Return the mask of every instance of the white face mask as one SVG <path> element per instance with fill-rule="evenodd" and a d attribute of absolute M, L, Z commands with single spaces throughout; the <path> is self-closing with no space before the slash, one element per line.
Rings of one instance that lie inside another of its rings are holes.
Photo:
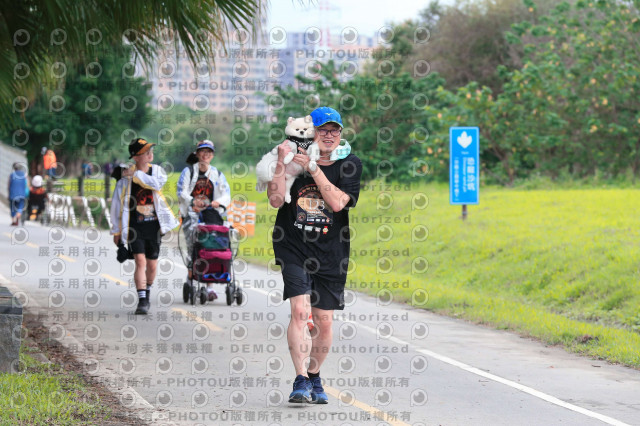
<path fill-rule="evenodd" d="M 341 144 L 335 149 L 331 152 L 330 161 L 335 161 L 340 160 L 345 158 L 349 155 L 351 151 L 351 147 L 347 140 L 341 139 Z M 343 146 L 342 144 L 343 142 L 344 144 Z"/>

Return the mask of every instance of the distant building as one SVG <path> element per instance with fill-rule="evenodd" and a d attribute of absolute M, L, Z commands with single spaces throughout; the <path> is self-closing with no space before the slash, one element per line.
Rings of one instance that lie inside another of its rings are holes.
<path fill-rule="evenodd" d="M 242 121 L 268 120 L 274 115 L 267 102 L 268 96 L 274 94 L 276 86 L 300 87 L 294 76 L 302 75 L 313 79 L 317 77 L 314 65 L 333 59 L 338 67 L 340 81 L 347 81 L 360 71 L 368 60 L 377 44 L 374 38 L 358 35 L 356 31 L 343 30 L 341 34 L 325 32 L 314 27 L 304 32 L 287 32 L 280 28 L 274 28 L 260 35 L 256 43 L 249 43 L 246 33 L 234 32 L 226 52 L 217 50 L 214 69 L 211 64 L 200 64 L 194 69 L 182 49 L 176 54 L 171 47 L 162 51 L 149 79 L 152 84 L 152 107 L 159 111 L 169 111 L 173 105 L 180 104 L 195 110 L 212 113 L 229 113 L 242 118 Z"/>

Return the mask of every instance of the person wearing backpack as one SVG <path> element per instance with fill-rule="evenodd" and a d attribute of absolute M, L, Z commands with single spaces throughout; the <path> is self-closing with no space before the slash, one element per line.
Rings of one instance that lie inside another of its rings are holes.
<path fill-rule="evenodd" d="M 139 138 L 132 141 L 129 147 L 130 158 L 134 160 L 136 164 L 120 168 L 116 176 L 118 180 L 112 197 L 111 208 L 112 225 L 111 232 L 114 236 L 114 243 L 119 246 L 128 243 L 135 261 L 134 279 L 138 293 L 139 301 L 135 314 L 147 315 L 150 307 L 150 289 L 155 279 L 162 236 L 179 225 L 162 193 L 162 188 L 168 179 L 163 167 L 153 164 L 153 144 Z"/>
<path fill-rule="evenodd" d="M 223 224 L 222 216 L 231 201 L 230 188 L 223 173 L 209 163 L 215 158 L 215 146 L 211 140 L 202 140 L 197 145 L 195 152 L 190 154 L 187 160 L 188 165 L 182 171 L 177 184 L 180 213 L 182 217 L 182 226 L 187 244 L 187 262 L 190 275 L 191 271 L 192 254 L 194 237 L 199 219 L 210 224 Z M 212 284 L 208 285 L 208 295 L 210 302 L 217 297 Z"/>

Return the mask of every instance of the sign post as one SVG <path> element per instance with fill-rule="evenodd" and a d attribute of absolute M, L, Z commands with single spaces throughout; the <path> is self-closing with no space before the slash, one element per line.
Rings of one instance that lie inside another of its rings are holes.
<path fill-rule="evenodd" d="M 462 219 L 465 220 L 467 216 L 467 204 L 479 204 L 479 127 L 450 127 L 450 205 L 462 205 Z"/>

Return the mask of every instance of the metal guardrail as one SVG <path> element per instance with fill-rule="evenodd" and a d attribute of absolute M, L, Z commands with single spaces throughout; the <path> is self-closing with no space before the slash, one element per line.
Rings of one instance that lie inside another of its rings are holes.
<path fill-rule="evenodd" d="M 106 199 L 92 196 L 85 197 L 61 195 L 54 192 L 48 194 L 48 202 L 44 214 L 43 220 L 50 224 L 55 224 L 67 227 L 80 227 L 84 221 L 91 227 L 101 226 L 104 221 L 109 229 L 112 224 L 109 210 Z M 99 206 L 99 214 L 95 219 L 92 210 Z M 80 214 L 76 216 L 76 206 L 80 210 Z"/>

